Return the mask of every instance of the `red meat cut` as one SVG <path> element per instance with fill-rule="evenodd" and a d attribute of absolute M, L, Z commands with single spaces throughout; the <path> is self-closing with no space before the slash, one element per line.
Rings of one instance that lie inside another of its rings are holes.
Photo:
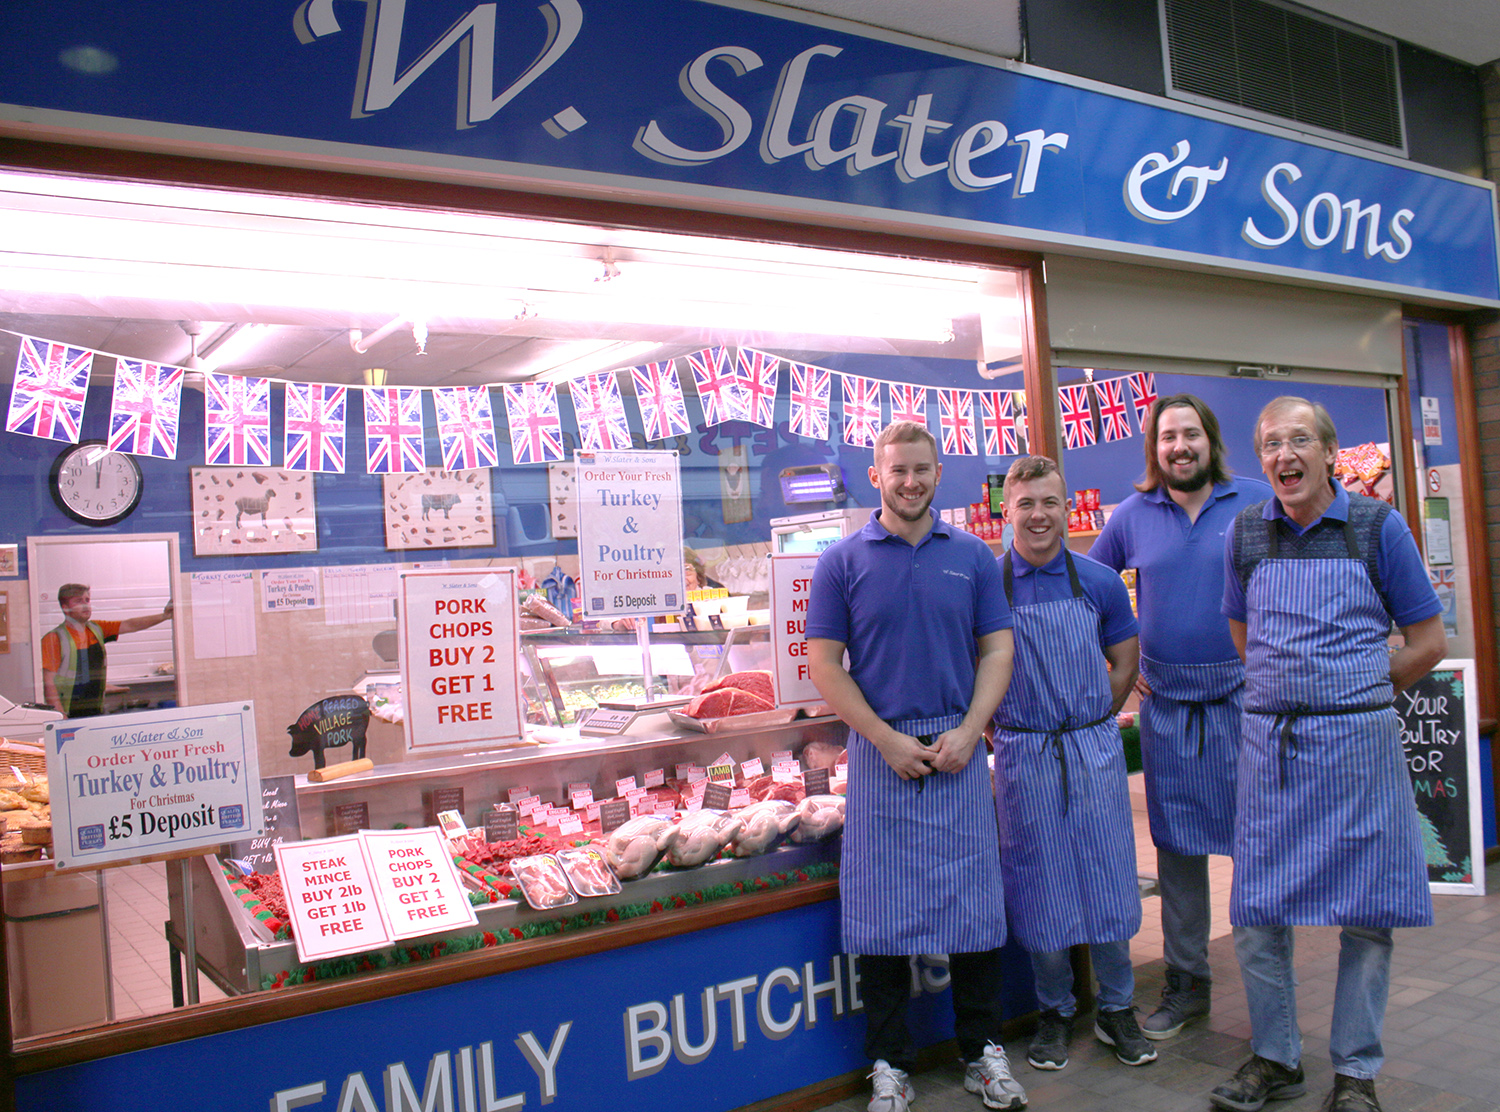
<path fill-rule="evenodd" d="M 699 695 L 688 704 L 684 712 L 689 716 L 702 719 L 725 717 L 775 709 L 771 702 L 752 693 L 735 687 L 726 687 Z"/>
<path fill-rule="evenodd" d="M 731 673 L 707 685 L 704 689 L 705 693 L 728 688 L 736 688 L 750 693 L 774 705 L 775 699 L 772 677 L 770 672 L 765 670 L 745 670 Z"/>

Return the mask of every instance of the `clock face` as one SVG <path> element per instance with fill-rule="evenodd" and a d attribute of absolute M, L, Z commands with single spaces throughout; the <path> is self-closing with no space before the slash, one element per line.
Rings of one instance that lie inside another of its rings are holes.
<path fill-rule="evenodd" d="M 123 520 L 138 506 L 142 492 L 142 474 L 136 461 L 128 455 L 107 450 L 102 441 L 89 441 L 68 448 L 59 455 L 52 468 L 50 482 L 52 494 L 60 509 L 72 519 L 91 526 L 107 526 Z"/>

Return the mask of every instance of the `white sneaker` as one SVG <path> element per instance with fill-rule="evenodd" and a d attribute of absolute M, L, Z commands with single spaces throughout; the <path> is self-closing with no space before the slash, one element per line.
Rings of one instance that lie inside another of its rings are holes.
<path fill-rule="evenodd" d="M 906 1112 L 916 1095 L 906 1072 L 892 1067 L 884 1060 L 875 1060 L 871 1077 L 873 1084 L 873 1095 L 868 1107 L 868 1112 Z"/>
<path fill-rule="evenodd" d="M 1012 1076 L 1006 1052 L 1003 1047 L 990 1043 L 986 1047 L 980 1059 L 966 1064 L 964 1080 L 964 1086 L 967 1091 L 980 1094 L 985 1107 L 992 1109 L 1018 1109 L 1024 1107 L 1027 1101 L 1024 1089 Z"/>

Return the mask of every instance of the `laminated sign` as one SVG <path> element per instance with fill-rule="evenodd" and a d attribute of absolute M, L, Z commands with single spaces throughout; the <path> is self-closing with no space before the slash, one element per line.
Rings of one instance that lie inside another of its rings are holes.
<path fill-rule="evenodd" d="M 679 456 L 674 451 L 611 451 L 575 453 L 579 514 L 580 593 L 585 619 L 682 612 L 685 591 Z"/>

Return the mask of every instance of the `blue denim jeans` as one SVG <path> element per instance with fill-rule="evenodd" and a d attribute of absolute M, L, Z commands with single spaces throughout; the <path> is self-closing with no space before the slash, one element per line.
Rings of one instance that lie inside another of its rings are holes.
<path fill-rule="evenodd" d="M 1330 1056 L 1336 1073 L 1369 1080 L 1375 1077 L 1384 1061 L 1381 1036 L 1389 989 L 1392 936 L 1391 929 L 1348 926 L 1341 928 L 1339 965 L 1330 1035 Z M 1296 1007 L 1293 929 L 1288 926 L 1234 927 L 1235 946 L 1244 982 L 1251 1021 L 1253 1053 L 1293 1068 L 1300 1063 L 1302 1047 Z"/>
<path fill-rule="evenodd" d="M 1161 898 L 1161 917 L 1166 965 L 1201 979 L 1212 979 L 1208 957 L 1208 942 L 1211 924 L 1211 910 L 1207 855 L 1182 855 L 1157 847 L 1158 882 Z"/>
<path fill-rule="evenodd" d="M 1098 1007 L 1110 1011 L 1133 1007 L 1134 979 L 1129 940 L 1089 945 L 1092 963 L 1098 986 Z M 1038 1003 L 1043 1010 L 1054 1010 L 1070 1018 L 1076 1011 L 1072 968 L 1069 949 L 1031 954 Z"/>

